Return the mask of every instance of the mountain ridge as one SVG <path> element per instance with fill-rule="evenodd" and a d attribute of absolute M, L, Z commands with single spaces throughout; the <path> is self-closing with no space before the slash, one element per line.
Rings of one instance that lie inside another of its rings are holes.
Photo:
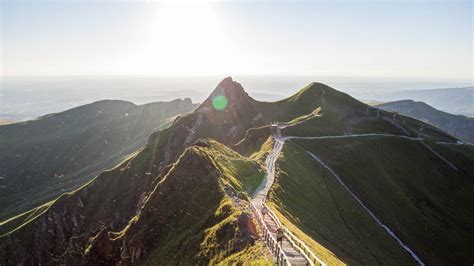
<path fill-rule="evenodd" d="M 115 100 L 104 100 L 64 111 L 59 113 L 47 115 L 35 120 L 0 126 L 0 176 L 0 186 L 3 193 L 0 197 L 1 207 L 1 219 L 7 218 L 11 214 L 15 214 L 50 200 L 54 196 L 79 186 L 89 180 L 98 172 L 114 165 L 144 144 L 149 134 L 154 131 L 156 127 L 166 127 L 170 122 L 173 116 L 193 110 L 194 106 L 190 99 L 167 102 L 152 103 L 143 105 L 136 105 L 130 102 Z M 33 202 L 28 202 L 31 195 L 37 197 Z"/>
<path fill-rule="evenodd" d="M 429 123 L 441 129 L 465 142 L 474 143 L 474 118 L 469 117 L 462 115 L 455 115 L 441 111 L 421 101 L 405 100 L 401 100 L 377 105 L 377 107 L 388 111 L 401 113 L 415 118 Z"/>
<path fill-rule="evenodd" d="M 140 263 L 160 262 L 160 256 L 176 263 L 199 261 L 205 264 L 223 262 L 243 263 L 250 259 L 268 259 L 261 242 L 251 240 L 253 219 L 242 218 L 248 226 L 240 227 L 235 210 L 238 205 L 247 214 L 249 196 L 263 179 L 261 168 L 273 143 L 274 121 L 286 126 L 281 131 L 286 136 L 320 138 L 315 140 L 305 140 L 305 146 L 319 155 L 330 165 L 345 175 L 350 167 L 355 167 L 359 176 L 350 176 L 351 186 L 357 186 L 356 193 L 367 201 L 370 208 L 376 208 L 388 225 L 391 220 L 401 223 L 402 233 L 406 232 L 406 222 L 419 214 L 398 212 L 404 219 L 393 219 L 394 212 L 366 195 L 369 187 L 359 183 L 375 176 L 397 177 L 397 165 L 388 158 L 380 167 L 371 168 L 374 158 L 391 155 L 377 146 L 373 153 L 363 153 L 375 138 L 396 151 L 396 157 L 408 152 L 422 163 L 416 166 L 412 165 L 406 170 L 415 169 L 423 178 L 409 180 L 418 186 L 424 184 L 425 172 L 437 171 L 441 162 L 425 145 L 436 145 L 437 141 L 455 143 L 456 139 L 433 126 L 409 117 L 373 108 L 321 83 L 313 83 L 286 99 L 274 103 L 256 101 L 247 95 L 240 84 L 228 78 L 214 90 L 207 102 L 192 112 L 181 115 L 175 119 L 170 127 L 151 134 L 145 147 L 113 169 L 103 172 L 85 186 L 36 211 L 41 214 L 30 220 L 31 212 L 17 218 L 26 220 L 19 228 L 1 228 L 3 235 L 0 239 L 0 258 L 6 263 L 77 263 L 84 259 L 92 263 L 107 258 L 109 262 Z M 313 252 L 334 263 L 362 264 L 376 261 L 383 254 L 389 264 L 399 261 L 397 254 L 405 251 L 397 245 L 378 245 L 378 240 L 387 236 L 376 226 L 361 227 L 359 212 L 344 205 L 351 202 L 335 183 L 329 183 L 328 176 L 314 172 L 314 180 L 319 179 L 322 183 L 303 182 L 307 169 L 320 169 L 307 158 L 299 160 L 287 144 L 277 164 L 276 181 L 269 194 L 270 206 L 285 216 L 285 221 L 301 239 L 310 239 Z M 404 233 L 402 238 L 427 262 L 457 262 L 447 251 L 431 257 L 420 244 L 432 239 L 430 232 L 419 230 L 417 240 Z M 423 206 L 424 197 L 414 198 L 409 194 L 416 190 L 408 186 L 404 203 L 412 204 L 430 215 L 427 219 L 435 225 L 443 219 L 446 205 L 429 201 Z M 447 149 L 466 149 L 461 159 L 451 157 L 452 153 L 433 146 L 456 164 L 461 171 L 454 175 L 464 182 L 469 175 L 469 147 L 448 145 Z M 201 210 L 191 221 L 186 219 L 185 209 L 194 209 L 190 204 L 201 201 L 211 200 L 215 192 L 227 202 L 222 218 L 213 207 L 218 200 L 194 208 Z M 229 236 L 219 238 L 216 221 L 226 221 L 222 228 L 230 228 L 228 232 L 247 231 Z M 218 96 L 225 96 L 228 102 L 225 108 L 214 108 L 211 101 Z M 454 224 L 453 230 L 469 239 L 471 232 Z M 351 165 L 352 158 L 343 157 L 345 149 L 356 154 L 358 164 Z M 470 258 L 464 249 L 449 241 L 451 249 L 457 248 L 465 258 Z M 314 197 L 300 193 L 302 186 L 310 191 L 320 191 Z M 321 212 L 313 207 L 335 206 L 330 213 Z M 182 190 L 177 180 L 196 182 Z M 434 189 L 429 192 L 444 198 L 446 191 Z M 361 152 L 351 146 L 352 136 L 360 144 Z M 193 238 L 188 242 L 179 236 L 208 236 L 212 238 Z M 467 206 L 458 221 L 462 221 L 471 214 Z M 346 251 L 346 241 L 356 241 L 351 252 Z M 288 159 L 304 163 L 295 169 L 295 164 L 284 164 Z M 201 218 L 210 222 L 211 227 L 199 226 Z M 193 252 L 191 257 L 178 247 L 182 245 Z M 226 242 L 243 243 L 245 247 L 239 246 L 225 246 Z M 443 165 L 442 172 L 451 175 L 453 170 Z M 169 229 L 164 231 L 154 227 L 160 224 Z M 385 192 L 389 198 L 399 189 Z M 393 136 L 402 141 L 392 146 Z M 337 149 L 331 150 L 331 142 L 337 143 Z M 53 254 L 49 254 L 48 246 L 54 247 Z M 446 234 L 437 234 L 438 238 L 445 239 Z M 384 193 L 372 193 L 383 197 Z M 335 232 L 331 236 L 324 232 Z"/>
<path fill-rule="evenodd" d="M 474 97 L 474 87 L 470 86 L 466 87 L 450 88 L 415 90 L 408 90 L 393 92 L 383 95 L 378 99 L 387 102 L 408 99 L 412 99 L 418 101 L 422 101 L 434 107 L 439 110 L 453 114 L 474 117 L 474 111 L 473 107 Z"/>

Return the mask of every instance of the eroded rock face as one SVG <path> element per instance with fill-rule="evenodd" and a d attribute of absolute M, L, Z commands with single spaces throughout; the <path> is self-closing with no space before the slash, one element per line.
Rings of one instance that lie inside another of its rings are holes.
<path fill-rule="evenodd" d="M 256 127 L 264 124 L 263 116 L 258 110 L 255 105 L 255 101 L 246 93 L 241 85 L 228 77 L 221 81 L 208 98 L 193 112 L 182 116 L 176 120 L 170 128 L 161 132 L 157 132 L 151 135 L 148 141 L 148 146 L 155 147 L 157 151 L 156 158 L 158 158 L 160 167 L 168 165 L 176 160 L 179 155 L 183 152 L 185 148 L 192 144 L 200 138 L 212 138 L 227 145 L 231 145 L 244 138 L 246 130 L 250 127 Z M 225 109 L 221 110 L 216 110 L 212 105 L 212 99 L 220 95 L 226 97 L 228 103 Z"/>

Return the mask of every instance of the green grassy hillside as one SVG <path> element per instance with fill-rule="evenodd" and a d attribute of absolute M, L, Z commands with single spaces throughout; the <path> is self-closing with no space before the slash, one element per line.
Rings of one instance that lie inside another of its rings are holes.
<path fill-rule="evenodd" d="M 310 244 L 314 252 L 320 256 L 331 265 L 341 263 L 352 265 L 415 265 L 415 261 L 379 226 L 371 218 L 351 197 L 333 177 L 303 150 L 292 142 L 287 142 L 278 161 L 277 183 L 273 188 L 270 195 L 271 206 L 288 219 L 291 224 L 299 229 L 295 233 L 303 238 L 311 238 Z"/>
<path fill-rule="evenodd" d="M 120 242 L 121 252 L 128 254 L 122 262 L 132 262 L 134 258 L 142 263 L 149 264 L 215 264 L 225 261 L 226 263 L 263 262 L 271 260 L 262 242 L 256 241 L 255 229 L 250 219 L 246 192 L 253 192 L 256 183 L 260 183 L 263 178 L 263 173 L 256 163 L 238 155 L 224 146 L 213 141 L 203 141 L 187 149 L 170 171 L 156 187 L 147 200 L 140 214 L 122 232 L 112 233 L 114 242 Z M 86 253 L 86 259 L 90 251 L 95 247 L 89 247 Z M 140 249 L 140 255 L 135 254 Z"/>
<path fill-rule="evenodd" d="M 318 117 L 314 117 L 304 122 L 288 127 L 284 129 L 284 134 L 290 136 L 321 136 L 355 134 L 371 134 L 369 133 L 404 135 L 412 137 L 420 137 L 438 141 L 455 142 L 455 138 L 432 125 L 412 118 L 407 116 L 401 115 L 371 107 L 355 99 L 348 95 L 321 84 L 314 83 L 302 89 L 299 93 L 283 101 L 287 104 L 293 101 L 297 102 L 296 106 L 309 106 L 305 113 L 294 113 L 293 118 L 312 112 L 316 108 L 321 108 Z M 297 100 L 304 95 L 312 101 Z M 281 101 L 276 103 L 281 108 L 286 108 Z M 281 121 L 291 121 L 290 120 L 279 120 Z"/>
<path fill-rule="evenodd" d="M 400 113 L 429 123 L 443 130 L 465 142 L 474 143 L 474 118 L 461 115 L 454 115 L 438 110 L 423 102 L 417 102 L 410 100 L 403 100 L 401 101 L 396 101 L 377 105 L 376 107 L 389 111 Z"/>
<path fill-rule="evenodd" d="M 470 247 L 474 237 L 474 228 L 471 223 L 474 218 L 474 199 L 471 194 L 474 189 L 472 166 L 467 161 L 472 160 L 473 148 L 468 146 L 439 146 L 433 143 L 428 143 L 449 159 L 460 170 L 456 171 L 417 141 L 387 137 L 363 137 L 365 138 L 322 140 L 299 140 L 295 141 L 300 147 L 304 147 L 318 156 L 338 173 L 349 188 L 386 224 L 409 246 L 413 248 L 426 263 L 433 265 L 458 265 L 474 260 Z M 317 162 L 313 160 L 313 165 L 318 166 Z M 327 179 L 335 180 L 326 174 Z"/>
<path fill-rule="evenodd" d="M 72 193 L 66 194 L 48 206 L 41 218 L 32 220 L 19 229 L 9 233 L 2 237 L 0 254 L 5 264 L 18 263 L 49 263 L 54 260 L 75 264 L 79 261 L 95 264 L 101 261 L 109 263 L 143 263 L 148 264 L 182 262 L 219 263 L 241 263 L 251 261 L 270 264 L 271 258 L 261 242 L 256 237 L 255 227 L 250 219 L 247 197 L 263 179 L 263 172 L 257 163 L 240 155 L 213 140 L 201 141 L 186 150 L 178 160 L 156 184 L 150 193 L 143 200 L 143 205 L 136 214 L 130 213 L 128 221 L 114 224 L 104 224 L 99 221 L 111 217 L 110 209 L 115 208 L 114 212 L 123 217 L 125 210 L 120 210 L 120 205 L 114 205 L 115 199 L 82 199 L 87 193 L 94 196 L 94 189 L 106 180 L 106 174 L 101 175 L 89 185 Z M 140 167 L 140 153 L 130 163 L 131 168 Z M 107 173 L 110 177 L 126 168 L 125 164 Z M 56 245 L 59 236 L 72 244 L 66 245 Z M 37 250 L 39 257 L 27 253 L 31 249 Z M 123 193 L 107 193 L 124 197 L 129 194 Z M 78 202 L 82 202 L 82 208 L 73 208 Z M 110 192 L 121 188 L 109 187 Z M 61 215 L 61 224 L 55 217 Z M 92 216 L 96 222 L 88 220 Z M 42 235 L 44 231 L 52 234 Z M 8 251 L 15 250 L 15 254 Z M 90 226 L 97 222 L 95 227 Z"/>
<path fill-rule="evenodd" d="M 359 110 L 365 110 L 365 105 L 346 94 L 336 90 L 324 84 L 313 82 L 303 88 L 292 96 L 277 102 L 259 102 L 256 104 L 267 121 L 279 121 L 281 122 L 290 121 L 300 116 L 313 112 L 316 108 L 320 107 L 324 110 L 336 110 L 342 114 L 349 114 Z"/>
<path fill-rule="evenodd" d="M 153 103 L 139 106 L 123 101 L 102 101 L 78 107 L 61 113 L 45 116 L 35 120 L 8 125 L 0 126 L 0 204 L 0 220 L 4 219 L 53 199 L 64 192 L 74 189 L 90 180 L 98 173 L 120 162 L 124 157 L 138 149 L 145 143 L 149 134 L 157 129 L 169 126 L 172 117 L 181 113 L 191 111 L 194 107 L 190 100 L 176 100 L 171 102 Z"/>

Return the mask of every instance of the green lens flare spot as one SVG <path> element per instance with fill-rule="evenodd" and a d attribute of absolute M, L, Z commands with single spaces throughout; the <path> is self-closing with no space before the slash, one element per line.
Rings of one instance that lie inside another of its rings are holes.
<path fill-rule="evenodd" d="M 212 100 L 212 106 L 217 110 L 224 110 L 227 106 L 228 105 L 228 101 L 226 97 L 222 95 L 217 95 L 219 96 L 215 96 Z"/>

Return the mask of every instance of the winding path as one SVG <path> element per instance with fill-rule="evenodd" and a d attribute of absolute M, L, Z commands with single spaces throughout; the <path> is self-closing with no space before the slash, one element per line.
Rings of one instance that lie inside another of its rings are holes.
<path fill-rule="evenodd" d="M 277 129 L 273 137 L 275 142 L 272 150 L 267 157 L 265 162 L 266 166 L 266 175 L 264 180 L 256 190 L 251 201 L 253 208 L 263 232 L 263 238 L 277 260 L 277 264 L 304 265 L 308 265 L 306 264 L 314 265 L 301 248 L 294 244 L 294 241 L 290 240 L 292 236 L 288 235 L 289 231 L 286 229 L 286 236 L 280 245 L 276 243 L 276 232 L 279 227 L 283 227 L 276 215 L 272 212 L 262 216 L 262 209 L 267 208 L 264 203 L 275 178 L 275 168 L 276 162 L 283 148 L 284 142 L 281 138 L 281 128 L 275 125 L 271 125 Z"/>
<path fill-rule="evenodd" d="M 282 150 L 286 140 L 297 139 L 335 139 L 361 137 L 383 136 L 384 137 L 395 137 L 413 140 L 420 141 L 426 146 L 422 139 L 403 135 L 385 134 L 360 134 L 332 136 L 304 137 L 291 136 L 281 137 L 281 130 L 290 124 L 284 124 L 282 125 L 275 124 L 271 125 L 277 129 L 273 136 L 275 143 L 273 148 L 265 160 L 267 174 L 263 181 L 257 189 L 251 201 L 254 211 L 263 230 L 264 239 L 275 257 L 277 257 L 277 262 L 283 264 L 283 261 L 292 265 L 304 265 L 308 262 L 311 266 L 316 264 L 325 265 L 316 255 L 313 254 L 305 244 L 284 227 L 274 213 L 270 211 L 269 215 L 262 216 L 261 211 L 264 207 L 266 198 L 270 189 L 274 182 L 276 162 Z M 327 165 L 318 157 L 309 151 L 305 150 L 308 154 L 331 173 L 343 187 L 372 218 L 380 226 L 406 251 L 407 251 L 418 264 L 423 266 L 425 265 L 417 255 L 387 226 L 371 211 L 366 206 L 345 184 L 339 176 Z M 276 229 L 280 226 L 283 228 L 286 236 L 281 246 L 276 245 L 275 241 Z M 312 115 L 317 115 L 317 112 Z"/>
<path fill-rule="evenodd" d="M 378 136 L 387 137 L 392 137 L 401 138 L 405 139 L 418 141 L 423 139 L 421 139 L 416 137 L 411 137 L 404 135 L 389 134 L 375 133 L 369 133 L 365 134 L 358 134 L 338 135 L 321 136 L 311 137 L 306 137 L 292 136 L 288 136 L 281 138 L 284 141 L 294 139 L 339 139 L 348 138 L 367 137 L 374 137 Z"/>
<path fill-rule="evenodd" d="M 278 127 L 276 127 L 276 132 L 273 137 L 275 142 L 272 150 L 267 157 L 265 161 L 266 171 L 266 175 L 263 181 L 256 190 L 253 196 L 252 201 L 253 204 L 261 209 L 263 203 L 265 200 L 270 189 L 273 184 L 275 175 L 275 168 L 276 162 L 282 150 L 285 141 L 281 139 L 281 129 Z"/>

